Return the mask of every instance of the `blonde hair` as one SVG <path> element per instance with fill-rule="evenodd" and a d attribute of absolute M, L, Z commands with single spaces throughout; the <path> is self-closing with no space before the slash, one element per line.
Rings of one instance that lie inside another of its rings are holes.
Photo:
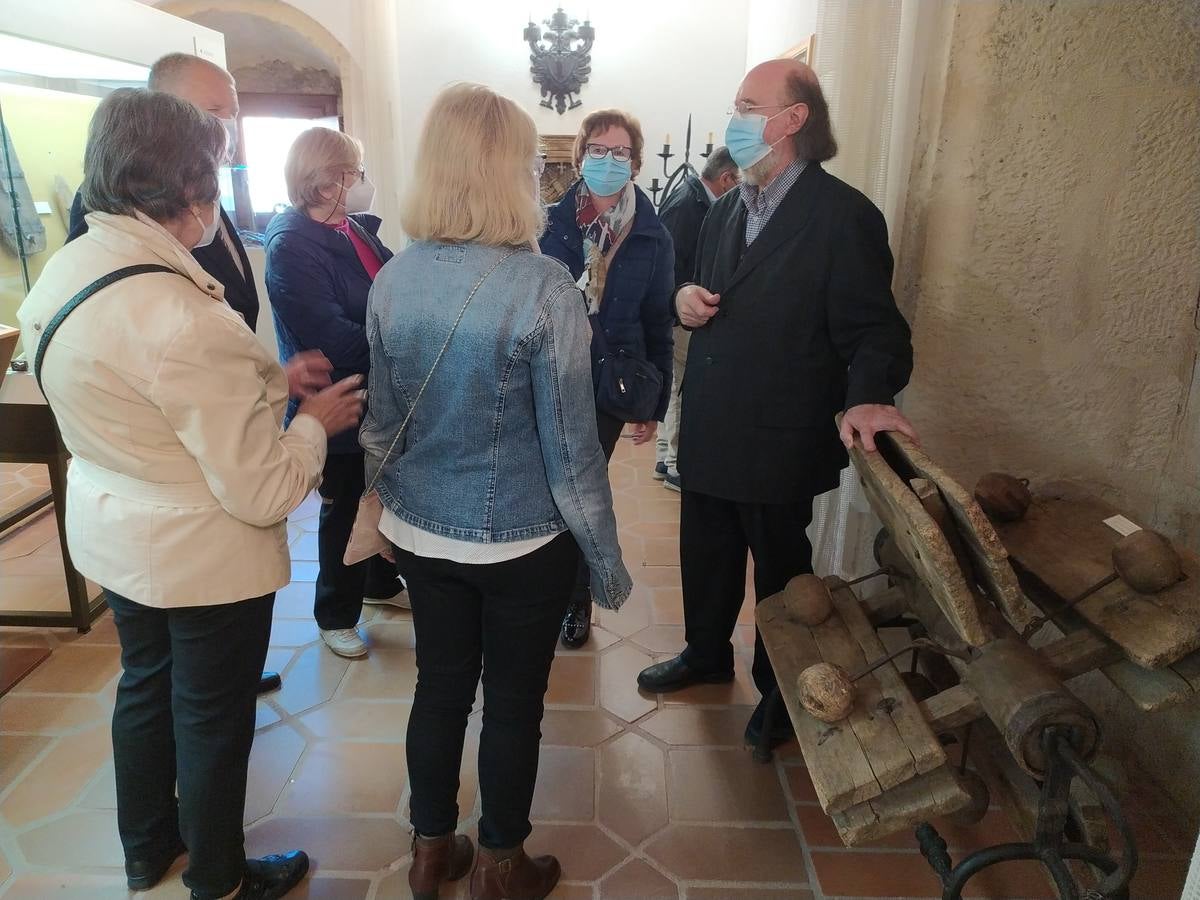
<path fill-rule="evenodd" d="M 302 132 L 292 144 L 285 163 L 284 172 L 289 198 L 294 206 L 303 210 L 329 202 L 321 191 L 339 182 L 344 173 L 358 169 L 362 164 L 362 147 L 357 140 L 339 131 L 323 127 L 313 127 Z"/>
<path fill-rule="evenodd" d="M 538 147 L 537 129 L 531 117 L 512 101 L 479 84 L 460 84 L 447 87 L 436 97 L 425 120 L 419 143 L 412 186 L 405 199 L 401 216 L 402 229 L 413 239 L 453 242 L 478 242 L 495 246 L 518 246 L 539 239 L 546 219 L 536 188 L 533 163 Z"/>

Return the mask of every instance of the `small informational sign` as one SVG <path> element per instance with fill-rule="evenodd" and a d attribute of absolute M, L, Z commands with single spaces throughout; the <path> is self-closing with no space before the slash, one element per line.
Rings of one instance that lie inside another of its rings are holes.
<path fill-rule="evenodd" d="M 52 214 L 52 208 L 50 203 L 45 201 L 35 201 L 34 205 L 36 212 L 40 215 L 48 215 Z"/>
<path fill-rule="evenodd" d="M 1127 536 L 1141 530 L 1141 527 L 1134 523 L 1123 515 L 1116 515 L 1104 520 L 1104 523 L 1122 536 Z"/>

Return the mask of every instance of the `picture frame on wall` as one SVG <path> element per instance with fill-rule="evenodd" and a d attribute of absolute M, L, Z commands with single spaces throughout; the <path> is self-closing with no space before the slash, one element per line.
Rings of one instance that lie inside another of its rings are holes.
<path fill-rule="evenodd" d="M 814 66 L 815 33 L 809 35 L 805 40 L 786 51 L 781 58 L 793 59 L 810 66 Z"/>
<path fill-rule="evenodd" d="M 542 150 L 546 155 L 546 167 L 541 179 L 541 190 L 543 203 L 550 205 L 560 200 L 577 178 L 573 155 L 575 135 L 540 135 L 539 140 Z"/>

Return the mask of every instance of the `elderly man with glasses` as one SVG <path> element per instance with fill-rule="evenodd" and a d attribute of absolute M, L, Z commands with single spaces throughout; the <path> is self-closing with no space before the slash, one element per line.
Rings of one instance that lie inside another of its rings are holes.
<path fill-rule="evenodd" d="M 756 600 L 779 592 L 793 576 L 813 571 L 808 536 L 814 496 L 836 487 L 855 436 L 871 451 L 877 431 L 898 431 L 916 437 L 912 427 L 893 405 L 894 396 L 906 385 L 913 365 L 909 328 L 894 302 L 890 286 L 893 266 L 883 215 L 865 196 L 823 170 L 821 163 L 837 153 L 825 100 L 813 70 L 792 60 L 775 60 L 752 69 L 739 88 L 725 142 L 745 181 L 714 204 L 700 233 L 694 282 L 674 293 L 681 325 L 693 330 L 683 383 L 678 467 L 682 482 L 680 545 L 687 647 L 678 657 L 647 668 L 637 678 L 643 690 L 666 693 L 695 683 L 732 681 L 734 675 L 733 630 L 745 596 L 747 550 L 753 557 Z M 746 728 L 746 740 L 757 743 L 762 733 L 766 701 L 777 684 L 760 637 L 756 636 L 752 676 L 763 697 Z M 768 739 L 780 743 L 791 733 L 786 720 Z M 834 419 L 845 412 L 840 434 Z"/>

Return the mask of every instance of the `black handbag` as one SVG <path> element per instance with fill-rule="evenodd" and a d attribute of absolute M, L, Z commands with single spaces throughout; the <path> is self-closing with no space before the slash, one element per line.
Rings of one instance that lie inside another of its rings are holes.
<path fill-rule="evenodd" d="M 621 350 L 612 353 L 596 316 L 588 316 L 601 355 L 594 364 L 593 375 L 596 405 L 599 410 L 623 422 L 647 422 L 655 419 L 662 394 L 663 378 L 662 372 L 650 363 L 632 356 Z"/>

